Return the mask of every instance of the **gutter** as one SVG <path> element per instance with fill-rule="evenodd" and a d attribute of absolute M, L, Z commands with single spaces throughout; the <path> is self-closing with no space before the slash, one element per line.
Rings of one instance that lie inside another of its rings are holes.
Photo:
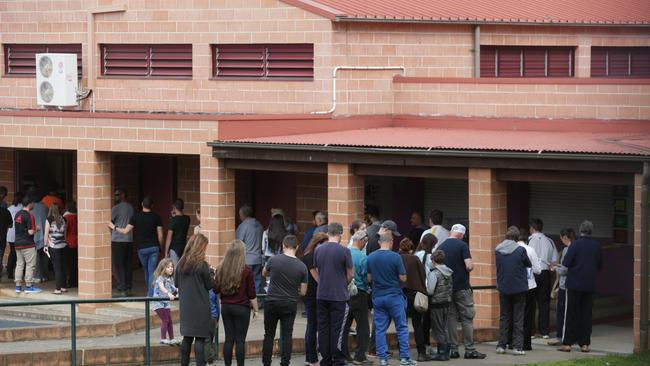
<path fill-rule="evenodd" d="M 640 228 L 641 232 L 640 245 L 640 255 L 641 259 L 640 270 L 640 336 L 640 352 L 644 352 L 648 350 L 648 299 L 649 295 L 648 290 L 648 279 L 649 265 L 648 261 L 649 257 L 648 249 L 649 241 L 649 206 L 650 162 L 645 161 L 643 165 L 643 169 L 641 189 L 641 223 Z"/>
<path fill-rule="evenodd" d="M 287 151 L 308 151 L 336 153 L 362 153 L 379 155 L 392 154 L 397 154 L 413 156 L 454 157 L 485 158 L 508 158 L 556 160 L 613 161 L 638 162 L 648 163 L 648 156 L 634 155 L 616 155 L 576 153 L 531 152 L 471 150 L 445 150 L 423 149 L 387 148 L 370 148 L 343 146 L 321 145 L 291 145 L 264 143 L 242 142 L 229 142 L 213 141 L 206 144 L 214 148 L 244 148 L 260 150 L 263 149 L 269 149 Z"/>
<path fill-rule="evenodd" d="M 422 24 L 461 25 L 496 25 L 507 26 L 511 25 L 528 26 L 557 26 L 564 27 L 568 26 L 573 27 L 611 27 L 650 28 L 650 23 L 615 23 L 595 22 L 591 23 L 553 22 L 527 21 L 515 21 L 479 20 L 452 20 L 430 19 L 408 19 L 386 18 L 352 18 L 345 16 L 337 16 L 333 21 L 339 22 L 362 23 L 391 23 Z"/>

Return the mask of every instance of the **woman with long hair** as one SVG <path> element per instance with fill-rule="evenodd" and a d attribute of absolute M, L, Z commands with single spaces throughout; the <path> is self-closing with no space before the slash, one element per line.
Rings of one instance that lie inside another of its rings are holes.
<path fill-rule="evenodd" d="M 58 204 L 53 203 L 50 207 L 45 223 L 44 234 L 44 252 L 50 257 L 53 264 L 56 286 L 54 294 L 60 294 L 67 292 L 66 285 L 65 250 L 67 244 L 65 239 L 66 223 L 65 219 L 60 213 Z"/>
<path fill-rule="evenodd" d="M 414 302 L 417 292 L 427 294 L 425 269 L 423 264 L 418 257 L 412 254 L 415 247 L 412 241 L 408 237 L 401 240 L 399 247 L 399 252 L 407 274 L 407 280 L 403 285 L 402 290 L 407 300 L 407 315 L 411 317 L 418 354 L 418 362 L 424 362 L 432 360 L 426 353 L 426 342 L 424 338 L 423 323 L 423 313 L 418 312 L 414 306 Z"/>
<path fill-rule="evenodd" d="M 432 254 L 438 242 L 437 237 L 432 234 L 428 233 L 423 235 L 420 242 L 417 247 L 414 254 L 416 255 L 423 264 L 425 269 L 425 273 L 428 275 L 433 268 Z M 430 312 L 428 311 L 422 314 L 423 334 L 424 343 L 428 354 L 433 354 L 434 352 L 430 345 L 430 337 L 431 325 Z"/>
<path fill-rule="evenodd" d="M 211 331 L 211 307 L 208 292 L 213 285 L 213 281 L 209 266 L 205 259 L 208 240 L 203 234 L 198 234 L 191 237 L 179 262 L 175 276 L 175 283 L 178 290 L 178 295 L 180 303 L 180 331 L 183 336 L 181 347 L 181 366 L 189 365 L 192 342 L 194 342 L 195 357 L 197 366 L 205 366 L 205 341 L 209 336 Z"/>
<path fill-rule="evenodd" d="M 236 343 L 236 358 L 238 366 L 243 366 L 245 362 L 245 341 L 250 321 L 251 307 L 253 311 L 253 320 L 257 318 L 258 308 L 252 270 L 245 265 L 245 244 L 240 240 L 234 240 L 229 245 L 222 261 L 217 269 L 213 288 L 216 295 L 220 293 L 221 303 L 221 314 L 225 331 L 225 340 L 223 348 L 224 362 L 226 366 L 231 366 L 233 349 Z"/>
<path fill-rule="evenodd" d="M 278 254 L 282 252 L 282 242 L 287 233 L 286 227 L 284 223 L 284 215 L 277 213 L 271 217 L 268 228 L 265 232 L 263 236 L 263 248 L 266 261 L 272 256 Z"/>
<path fill-rule="evenodd" d="M 320 232 L 313 235 L 303 254 L 301 259 L 307 267 L 309 273 L 308 278 L 308 285 L 306 294 L 304 297 L 305 310 L 307 319 L 307 324 L 305 332 L 305 350 L 306 362 L 311 366 L 318 365 L 318 356 L 316 344 L 317 323 L 316 300 L 317 287 L 318 285 L 313 275 L 316 270 L 314 266 L 314 253 L 317 247 L 328 240 L 327 234 Z"/>

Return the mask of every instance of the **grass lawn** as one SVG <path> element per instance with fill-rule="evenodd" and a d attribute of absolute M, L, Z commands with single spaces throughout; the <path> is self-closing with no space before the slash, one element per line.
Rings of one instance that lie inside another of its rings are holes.
<path fill-rule="evenodd" d="M 650 365 L 650 353 L 646 353 L 642 354 L 638 354 L 629 356 L 616 356 L 594 357 L 572 360 L 548 362 L 531 364 L 528 366 L 637 366 Z"/>

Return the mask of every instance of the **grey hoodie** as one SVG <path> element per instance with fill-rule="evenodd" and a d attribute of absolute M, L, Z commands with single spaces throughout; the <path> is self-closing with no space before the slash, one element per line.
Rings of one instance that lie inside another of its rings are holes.
<path fill-rule="evenodd" d="M 437 278 L 432 269 L 427 275 L 427 293 L 432 296 L 436 287 L 437 282 Z M 443 275 L 447 277 L 451 277 L 454 271 L 448 267 L 444 264 L 438 264 L 433 268 L 437 268 Z"/>
<path fill-rule="evenodd" d="M 510 240 L 505 240 L 496 247 L 496 251 L 504 255 L 508 255 L 515 251 L 519 246 L 516 241 Z"/>

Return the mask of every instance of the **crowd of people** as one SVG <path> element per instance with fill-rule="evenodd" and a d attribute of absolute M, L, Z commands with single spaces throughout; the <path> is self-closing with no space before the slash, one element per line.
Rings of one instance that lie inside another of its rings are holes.
<path fill-rule="evenodd" d="M 327 221 L 326 213 L 315 211 L 313 225 L 305 234 L 303 242 L 298 241 L 296 224 L 279 209 L 272 209 L 268 227 L 264 228 L 248 205 L 240 208 L 236 238 L 228 246 L 220 264 L 214 269 L 205 260 L 208 241 L 198 226 L 188 241 L 190 218 L 184 214 L 184 203 L 180 198 L 173 202 L 165 241 L 160 216 L 153 211 L 153 198 L 145 196 L 137 213 L 128 201 L 125 188 L 116 188 L 110 223 L 113 262 L 118 296 L 127 296 L 132 289 L 131 260 L 134 244 L 144 273 L 148 296 L 160 298 L 152 305 L 161 320 L 161 344 L 181 344 L 181 365 L 188 365 L 193 343 L 197 365 L 213 364 L 217 357 L 217 328 L 220 320 L 225 328 L 223 359 L 225 365 L 244 365 L 249 322 L 256 319 L 263 304 L 264 318 L 263 365 L 270 365 L 276 329 L 280 323 L 280 365 L 290 365 L 294 325 L 299 301 L 303 301 L 307 323 L 305 334 L 305 365 L 373 364 L 373 357 L 386 366 L 392 354 L 388 349 L 386 333 L 392 321 L 397 334 L 399 365 L 415 365 L 410 349 L 408 318 L 413 326 L 418 362 L 460 359 L 458 323 L 461 327 L 465 359 L 482 359 L 487 356 L 475 349 L 473 321 L 476 313 L 469 273 L 474 269 L 470 248 L 464 239 L 467 227 L 457 222 L 449 230 L 443 226 L 443 212 L 433 209 L 425 226 L 421 212 L 410 215 L 411 231 L 402 238 L 394 221 L 379 220 L 377 210 L 369 206 L 363 220 L 356 220 L 348 227 L 350 240 L 343 243 L 344 229 L 340 223 Z M 531 340 L 536 333 L 566 353 L 577 343 L 582 352 L 589 352 L 592 308 L 596 276 L 602 265 L 601 245 L 591 237 L 594 224 L 584 220 L 576 234 L 569 227 L 559 232 L 564 248 L 560 252 L 553 240 L 543 233 L 543 220 L 531 219 L 528 228 L 509 227 L 502 242 L 494 249 L 500 309 L 497 354 L 523 355 L 532 349 Z M 0 186 L 0 255 L 7 240 L 11 251 L 8 268 L 16 283 L 16 292 L 34 293 L 41 291 L 33 285 L 46 274 L 47 258 L 53 263 L 57 295 L 76 285 L 76 270 L 68 263 L 75 257 L 77 221 L 74 201 L 62 202 L 53 192 L 40 198 L 35 192 L 17 193 L 10 207 L 3 203 L 8 190 Z M 170 300 L 179 299 L 182 342 L 175 339 Z M 550 297 L 557 296 L 557 337 L 551 341 L 549 327 Z M 352 330 L 357 342 L 347 344 Z M 438 349 L 430 347 L 431 335 Z"/>
<path fill-rule="evenodd" d="M 7 277 L 15 282 L 15 293 L 33 294 L 43 290 L 35 285 L 49 280 L 48 276 L 50 264 L 54 273 L 55 287 L 54 294 L 61 294 L 67 292 L 69 288 L 77 287 L 77 260 L 78 256 L 77 219 L 76 203 L 71 199 L 64 203 L 53 190 L 44 195 L 35 188 L 30 188 L 27 193 L 16 192 L 10 206 L 5 201 L 8 192 L 6 187 L 0 186 L 0 259 L 4 258 L 5 249 L 9 249 L 7 264 Z M 0 276 L 4 265 L 0 260 Z"/>

